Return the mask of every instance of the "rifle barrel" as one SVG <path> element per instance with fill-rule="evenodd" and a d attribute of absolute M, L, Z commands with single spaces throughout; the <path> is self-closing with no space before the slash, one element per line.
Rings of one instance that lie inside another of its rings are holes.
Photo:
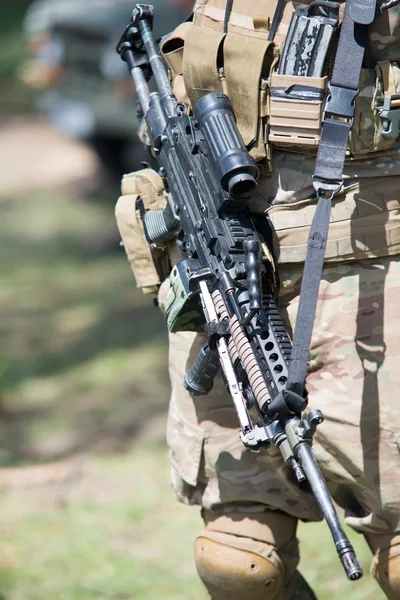
<path fill-rule="evenodd" d="M 312 453 L 310 446 L 305 442 L 301 442 L 297 447 L 296 452 L 298 458 L 313 492 L 331 532 L 335 545 L 344 569 L 348 578 L 353 581 L 360 579 L 363 573 L 358 561 L 351 543 L 342 528 L 328 488 L 317 463 Z"/>

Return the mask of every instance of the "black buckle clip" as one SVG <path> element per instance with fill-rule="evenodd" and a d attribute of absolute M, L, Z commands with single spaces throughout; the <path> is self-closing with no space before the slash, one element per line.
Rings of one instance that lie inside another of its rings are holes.
<path fill-rule="evenodd" d="M 337 86 L 330 83 L 328 85 L 328 96 L 326 101 L 324 119 L 326 114 L 326 116 L 341 117 L 349 119 L 353 119 L 355 110 L 355 99 L 359 91 L 353 89 Z"/>
<path fill-rule="evenodd" d="M 380 110 L 379 114 L 383 124 L 382 137 L 386 139 L 395 139 L 399 136 L 400 124 L 400 107 L 396 106 L 392 107 L 392 101 L 396 101 L 398 103 L 400 97 L 397 93 L 396 95 L 385 95 L 383 108 Z"/>

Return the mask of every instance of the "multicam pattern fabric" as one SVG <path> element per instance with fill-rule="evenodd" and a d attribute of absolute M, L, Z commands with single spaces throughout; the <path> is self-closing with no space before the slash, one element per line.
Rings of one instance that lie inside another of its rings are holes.
<path fill-rule="evenodd" d="M 200 331 L 204 330 L 205 318 L 200 304 L 199 297 L 189 297 L 182 282 L 177 269 L 173 268 L 169 280 L 169 288 L 165 304 L 165 310 L 167 317 L 167 326 L 169 332 L 184 331 Z M 166 289 L 162 292 L 166 294 Z"/>
<path fill-rule="evenodd" d="M 363 85 L 357 104 L 359 118 L 353 131 L 352 148 L 357 157 L 346 160 L 343 191 L 334 202 L 327 252 L 311 349 L 307 386 L 310 398 L 309 408 L 320 408 L 326 418 L 315 436 L 314 451 L 334 499 L 344 509 L 348 525 L 369 536 L 400 532 L 400 408 L 397 392 L 400 380 L 397 364 L 400 351 L 397 300 L 400 290 L 400 238 L 399 234 L 400 146 L 398 142 L 391 148 L 378 146 L 379 123 L 371 103 L 382 104 L 382 89 L 375 85 L 375 69 L 363 71 Z M 187 331 L 170 335 L 170 371 L 172 392 L 167 431 L 171 462 L 171 481 L 179 501 L 189 504 L 198 504 L 215 513 L 281 511 L 304 520 L 318 520 L 321 516 L 313 496 L 295 483 L 278 450 L 274 449 L 254 454 L 244 448 L 238 437 L 238 422 L 231 400 L 219 375 L 211 393 L 205 397 L 192 397 L 182 386 L 184 373 L 192 364 L 204 341 L 202 334 Z M 251 205 L 254 212 L 268 214 L 275 230 L 275 245 L 281 282 L 280 309 L 290 331 L 295 323 L 307 238 L 315 204 L 312 185 L 314 157 L 274 149 L 272 171 L 261 174 L 259 187 Z M 379 16 L 370 29 L 369 55 L 373 61 L 400 60 L 400 9 L 398 5 Z M 276 0 L 234 0 L 229 30 L 244 34 L 255 15 L 273 16 Z M 196 5 L 199 26 L 220 30 L 226 0 L 199 0 Z M 278 33 L 279 42 L 283 40 L 294 4 L 287 1 Z M 366 156 L 362 154 L 378 148 L 382 150 Z"/>
<path fill-rule="evenodd" d="M 350 135 L 349 145 L 352 156 L 359 157 L 369 153 L 391 149 L 395 144 L 394 140 L 383 136 L 384 124 L 380 114 L 384 107 L 385 93 L 397 94 L 400 87 L 400 72 L 396 64 L 387 62 L 372 68 L 362 68 L 359 83 L 359 91 L 355 103 L 355 114 L 353 126 Z M 389 88 L 385 92 L 385 84 Z M 386 77 L 387 83 L 383 83 Z"/>
<path fill-rule="evenodd" d="M 398 398 L 399 371 L 398 300 L 400 292 L 400 257 L 336 264 L 325 268 L 323 276 L 311 351 L 310 367 L 307 382 L 310 398 L 309 407 L 322 409 L 325 419 L 315 437 L 314 451 L 335 501 L 346 509 L 346 522 L 361 532 L 384 533 L 400 530 L 400 455 L 399 451 L 400 409 Z M 179 500 L 186 503 L 199 504 L 214 511 L 227 512 L 231 511 L 260 512 L 270 509 L 278 509 L 302 519 L 315 520 L 321 517 L 311 494 L 299 488 L 293 481 L 277 449 L 254 454 L 245 449 L 239 439 L 237 419 L 230 399 L 220 378 L 216 379 L 214 390 L 207 397 L 192 397 L 182 386 L 184 372 L 192 363 L 204 340 L 201 334 L 185 332 L 170 335 L 170 367 L 172 394 L 168 423 L 168 438 L 172 467 L 172 482 Z M 298 304 L 301 269 L 281 269 L 281 311 L 289 326 L 293 326 Z"/>
<path fill-rule="evenodd" d="M 369 29 L 369 43 L 368 50 L 371 60 L 378 61 L 389 60 L 394 61 L 399 60 L 400 56 L 400 6 L 397 5 L 377 16 Z M 377 4 L 383 4 L 382 1 Z"/>

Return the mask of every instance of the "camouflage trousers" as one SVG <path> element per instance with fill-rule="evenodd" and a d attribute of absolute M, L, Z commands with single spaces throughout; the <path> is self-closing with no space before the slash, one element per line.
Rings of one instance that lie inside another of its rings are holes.
<path fill-rule="evenodd" d="M 320 408 L 326 418 L 316 434 L 313 448 L 334 499 L 344 508 L 347 524 L 364 533 L 382 533 L 400 532 L 400 404 L 399 400 L 400 366 L 399 306 L 400 290 L 400 256 L 331 264 L 324 269 L 312 343 L 307 384 L 310 399 L 309 408 Z M 273 449 L 255 454 L 245 449 L 239 439 L 236 413 L 221 379 L 218 375 L 213 390 L 207 397 L 192 397 L 182 386 L 185 370 L 191 366 L 204 340 L 202 334 L 187 332 L 170 335 L 170 372 L 172 391 L 168 422 L 167 437 L 171 460 L 172 483 L 179 500 L 185 503 L 198 504 L 209 510 L 225 513 L 230 511 L 255 512 L 277 509 L 301 519 L 318 520 L 320 515 L 312 495 L 295 485 L 282 459 L 279 450 Z M 286 265 L 280 270 L 281 288 L 280 299 L 282 315 L 291 331 L 296 317 L 302 271 L 301 265 L 290 268 Z"/>

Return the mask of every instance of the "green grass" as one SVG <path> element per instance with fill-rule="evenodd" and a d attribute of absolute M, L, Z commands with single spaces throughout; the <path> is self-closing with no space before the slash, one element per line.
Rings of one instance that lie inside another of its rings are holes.
<path fill-rule="evenodd" d="M 124 457 L 90 458 L 87 467 L 90 471 L 81 482 L 76 483 L 66 506 L 58 507 L 52 500 L 45 511 L 39 509 L 40 494 L 30 499 L 31 508 L 22 519 L 15 505 L 15 493 L 11 507 L 3 497 L 2 508 L 8 509 L 8 523 L 1 529 L 0 560 L 6 565 L 0 573 L 0 597 L 22 600 L 102 598 L 107 599 L 139 598 L 145 600 L 160 598 L 175 600 L 183 598 L 205 598 L 190 559 L 193 532 L 200 526 L 199 516 L 189 509 L 181 511 L 171 501 L 171 493 L 165 476 L 167 464 L 164 448 L 135 449 Z"/>
<path fill-rule="evenodd" d="M 23 19 L 27 8 L 31 1 L 29 0 L 3 0 L 1 7 L 0 30 L 0 42 L 1 46 L 0 59 L 0 115 L 4 116 L 12 114 L 19 114 L 30 109 L 32 102 L 34 91 L 23 85 L 18 76 L 18 71 L 23 61 L 27 58 L 26 49 L 26 45 L 27 41 L 23 31 Z"/>
<path fill-rule="evenodd" d="M 105 435 L 123 438 L 149 420 L 151 414 L 146 410 L 148 379 L 155 379 L 153 409 L 166 412 L 167 386 L 165 332 L 162 317 L 146 298 L 137 293 L 124 253 L 120 250 L 111 207 L 67 201 L 51 193 L 46 200 L 40 194 L 1 202 L 2 232 L 0 240 L 0 307 L 3 317 L 0 324 L 0 333 L 3 343 L 0 349 L 0 374 L 1 404 L 7 420 L 0 425 L 4 437 L 8 442 L 0 455 L 0 461 L 22 462 L 33 457 L 49 459 L 77 450 L 83 450 L 103 441 Z"/>
<path fill-rule="evenodd" d="M 33 0 L 2 0 L 2 18 L 0 24 L 0 35 L 10 31 L 12 29 L 18 29 L 18 28 L 29 5 L 32 4 Z"/>
<path fill-rule="evenodd" d="M 385 600 L 384 595 L 369 573 L 371 561 L 371 554 L 362 536 L 356 533 L 347 527 L 345 529 L 355 549 L 364 571 L 364 576 L 360 581 L 352 583 L 347 580 L 339 560 L 333 548 L 333 543 L 327 526 L 323 523 L 307 524 L 301 522 L 298 533 L 301 543 L 301 552 L 302 556 L 301 569 L 303 574 L 311 584 L 319 600 L 335 600 L 339 599 L 364 600 Z"/>
<path fill-rule="evenodd" d="M 0 330 L 2 342 L 0 354 L 0 464 L 12 466 L 29 465 L 75 456 L 76 466 L 68 477 L 38 485 L 26 484 L 22 478 L 0 488 L 0 600 L 92 600 L 112 599 L 157 600 L 205 600 L 207 596 L 196 576 L 192 555 L 193 540 L 201 526 L 198 509 L 177 505 L 169 485 L 164 430 L 168 399 L 167 355 L 165 325 L 151 302 L 137 292 L 123 252 L 119 248 L 111 203 L 86 203 L 71 199 L 64 193 L 45 192 L 0 199 Z M 370 556 L 360 536 L 352 534 L 366 571 L 365 579 L 354 585 L 347 583 L 324 524 L 300 525 L 303 556 L 302 569 L 321 599 L 383 600 L 383 596 L 368 574 Z"/>

